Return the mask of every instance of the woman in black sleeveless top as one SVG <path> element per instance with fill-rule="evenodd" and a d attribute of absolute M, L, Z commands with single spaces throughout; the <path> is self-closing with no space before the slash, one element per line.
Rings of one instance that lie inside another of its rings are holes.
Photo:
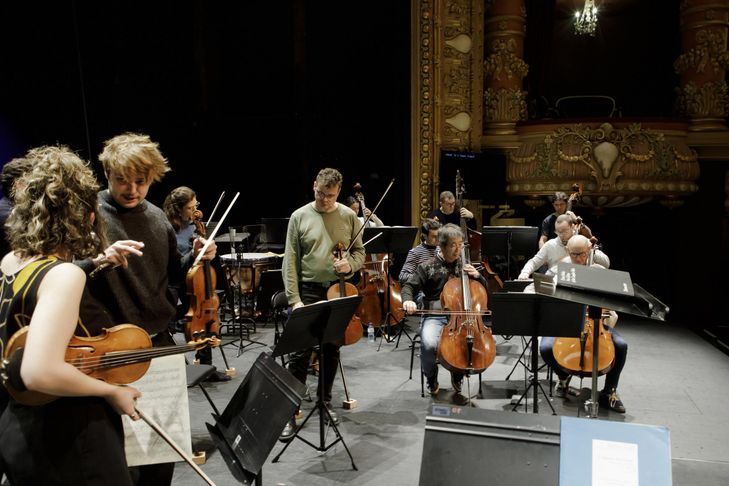
<path fill-rule="evenodd" d="M 95 222 L 98 185 L 91 170 L 72 152 L 64 147 L 42 147 L 31 151 L 25 156 L 34 161 L 34 168 L 21 178 L 14 210 L 7 223 L 8 237 L 12 250 L 0 263 L 0 350 L 4 354 L 9 338 L 22 327 L 30 326 L 19 373 L 27 389 L 62 397 L 46 405 L 32 407 L 20 404 L 0 389 L 0 409 L 0 469 L 14 485 L 62 484 L 87 485 L 131 485 L 124 453 L 123 433 L 120 414 L 128 414 L 135 419 L 134 400 L 141 394 L 134 388 L 111 385 L 85 375 L 63 359 L 71 335 L 92 336 L 111 324 L 103 309 L 90 300 L 85 292 L 86 276 L 82 270 L 70 262 L 76 258 L 96 257 L 104 248 L 103 233 Z"/>

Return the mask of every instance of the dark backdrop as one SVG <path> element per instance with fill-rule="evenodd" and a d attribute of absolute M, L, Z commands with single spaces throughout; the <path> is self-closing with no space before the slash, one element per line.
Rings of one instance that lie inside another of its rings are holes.
<path fill-rule="evenodd" d="M 180 1 L 152 2 L 130 1 L 88 2 L 67 0 L 56 2 L 5 2 L 0 13 L 0 157 L 2 163 L 40 144 L 66 143 L 98 167 L 97 157 L 105 140 L 126 130 L 147 133 L 157 142 L 173 169 L 162 182 L 151 189 L 149 199 L 158 205 L 172 188 L 185 184 L 195 189 L 206 215 L 224 189 L 229 202 L 236 190 L 242 194 L 228 221 L 235 225 L 260 223 L 260 217 L 284 217 L 313 197 L 312 184 L 317 170 L 328 165 L 340 169 L 346 178 L 341 198 L 351 195 L 354 182 L 361 182 L 367 203 L 373 206 L 393 177 L 397 180 L 378 213 L 387 224 L 400 224 L 409 218 L 409 3 L 381 0 L 367 3 L 291 0 L 231 2 Z"/>

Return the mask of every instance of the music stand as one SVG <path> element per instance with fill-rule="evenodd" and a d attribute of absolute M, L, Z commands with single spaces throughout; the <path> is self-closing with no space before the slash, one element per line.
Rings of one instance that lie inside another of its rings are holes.
<path fill-rule="evenodd" d="M 527 395 L 530 389 L 533 389 L 533 413 L 538 413 L 538 393 L 540 389 L 546 399 L 547 395 L 538 379 L 538 336 L 578 337 L 580 333 L 585 312 L 583 305 L 549 299 L 537 294 L 501 292 L 493 294 L 490 305 L 492 312 L 492 324 L 493 332 L 500 334 L 530 336 L 532 367 L 531 365 L 532 376 L 530 382 L 512 410 L 516 410 L 521 402 Z M 547 400 L 554 416 L 556 413 L 551 402 Z"/>
<path fill-rule="evenodd" d="M 419 228 L 412 226 L 397 226 L 393 227 L 385 226 L 364 228 L 362 240 L 367 243 L 366 253 L 386 253 L 388 256 L 388 264 L 390 256 L 394 253 L 406 253 L 411 248 Z M 387 334 L 390 335 L 392 326 L 390 322 L 392 317 L 391 306 L 389 268 L 388 269 L 386 283 L 385 295 L 381 302 L 381 306 L 384 317 L 384 324 L 387 328 Z M 405 329 L 404 318 L 399 321 L 394 323 L 395 325 L 401 324 L 397 334 L 397 340 L 396 349 L 399 345 L 399 340 L 403 332 L 412 343 L 412 339 Z M 382 335 L 381 340 L 377 350 L 379 351 L 382 341 Z"/>
<path fill-rule="evenodd" d="M 262 481 L 262 467 L 268 455 L 276 443 L 281 430 L 298 408 L 305 392 L 306 387 L 267 353 L 261 353 L 221 415 L 217 412 L 212 414 L 216 424 L 206 424 L 212 439 L 235 478 L 242 483 L 250 484 L 254 481 L 260 485 Z"/>
<path fill-rule="evenodd" d="M 349 322 L 363 298 L 359 295 L 318 302 L 295 309 L 291 314 L 286 324 L 284 331 L 273 352 L 274 357 L 313 347 L 318 345 L 320 353 L 319 386 L 319 396 L 315 405 L 295 432 L 294 436 L 313 448 L 320 452 L 325 452 L 337 443 L 341 442 L 350 458 L 353 469 L 358 470 L 347 446 L 324 402 L 324 386 L 322 379 L 325 374 L 324 365 L 324 344 L 334 342 L 342 339 Z M 319 410 L 319 446 L 299 436 L 300 431 L 316 410 Z M 325 442 L 325 415 L 332 427 L 337 438 L 327 446 Z M 271 462 L 277 462 L 281 456 L 293 441 L 291 439 Z"/>
<path fill-rule="evenodd" d="M 556 299 L 584 304 L 588 306 L 588 316 L 602 325 L 602 308 L 657 320 L 664 321 L 669 310 L 668 307 L 637 284 L 632 283 L 629 273 L 562 262 L 557 264 L 557 273 L 553 276 L 535 274 L 535 291 L 539 294 Z M 599 332 L 593 332 L 592 379 L 591 399 L 586 404 L 588 418 L 597 418 L 598 412 L 597 382 L 598 374 L 597 366 L 599 345 L 598 344 Z"/>
<path fill-rule="evenodd" d="M 503 280 L 512 280 L 516 278 L 512 273 L 511 264 L 511 260 L 512 256 L 522 256 L 531 258 L 538 250 L 539 228 L 532 226 L 484 226 L 483 229 L 481 242 L 482 246 L 482 255 L 489 257 L 489 261 L 492 261 L 491 256 L 505 256 L 507 266 L 506 271 L 507 275 Z"/>

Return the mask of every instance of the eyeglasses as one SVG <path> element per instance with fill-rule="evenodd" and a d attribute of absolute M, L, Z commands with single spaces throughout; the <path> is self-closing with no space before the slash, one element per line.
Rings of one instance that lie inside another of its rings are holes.
<path fill-rule="evenodd" d="M 326 193 L 317 189 L 315 189 L 315 193 L 317 198 L 324 199 L 334 199 L 338 196 L 338 192 L 332 193 Z"/>
<path fill-rule="evenodd" d="M 584 251 L 582 252 L 569 252 L 570 257 L 578 258 L 579 257 L 585 257 L 587 254 L 588 253 Z"/>

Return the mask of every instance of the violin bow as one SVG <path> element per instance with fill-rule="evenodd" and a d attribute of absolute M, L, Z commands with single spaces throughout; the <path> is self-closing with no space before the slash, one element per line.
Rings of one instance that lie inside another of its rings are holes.
<path fill-rule="evenodd" d="M 174 449 L 176 453 L 182 457 L 200 476 L 208 485 L 215 486 L 215 484 L 185 453 L 163 429 L 153 420 L 136 407 L 135 406 L 135 411 L 141 419 L 145 421 L 148 425 Z"/>
<path fill-rule="evenodd" d="M 221 219 L 208 237 L 205 244 L 200 251 L 197 256 L 193 263 L 193 267 L 200 262 L 205 252 L 210 245 L 218 231 L 241 192 L 237 192 L 233 199 L 221 218 Z"/>
<path fill-rule="evenodd" d="M 207 223 L 205 223 L 205 227 L 207 228 L 207 227 L 213 219 L 213 217 L 223 198 L 225 194 L 225 190 L 224 192 L 223 190 L 217 202 L 209 216 Z"/>
<path fill-rule="evenodd" d="M 388 186 L 379 200 L 368 216 L 365 219 L 362 225 L 350 243 L 345 252 L 348 253 L 351 248 L 360 234 L 367 225 L 371 217 L 376 211 L 383 200 L 394 183 L 395 179 L 393 178 L 390 182 Z"/>

